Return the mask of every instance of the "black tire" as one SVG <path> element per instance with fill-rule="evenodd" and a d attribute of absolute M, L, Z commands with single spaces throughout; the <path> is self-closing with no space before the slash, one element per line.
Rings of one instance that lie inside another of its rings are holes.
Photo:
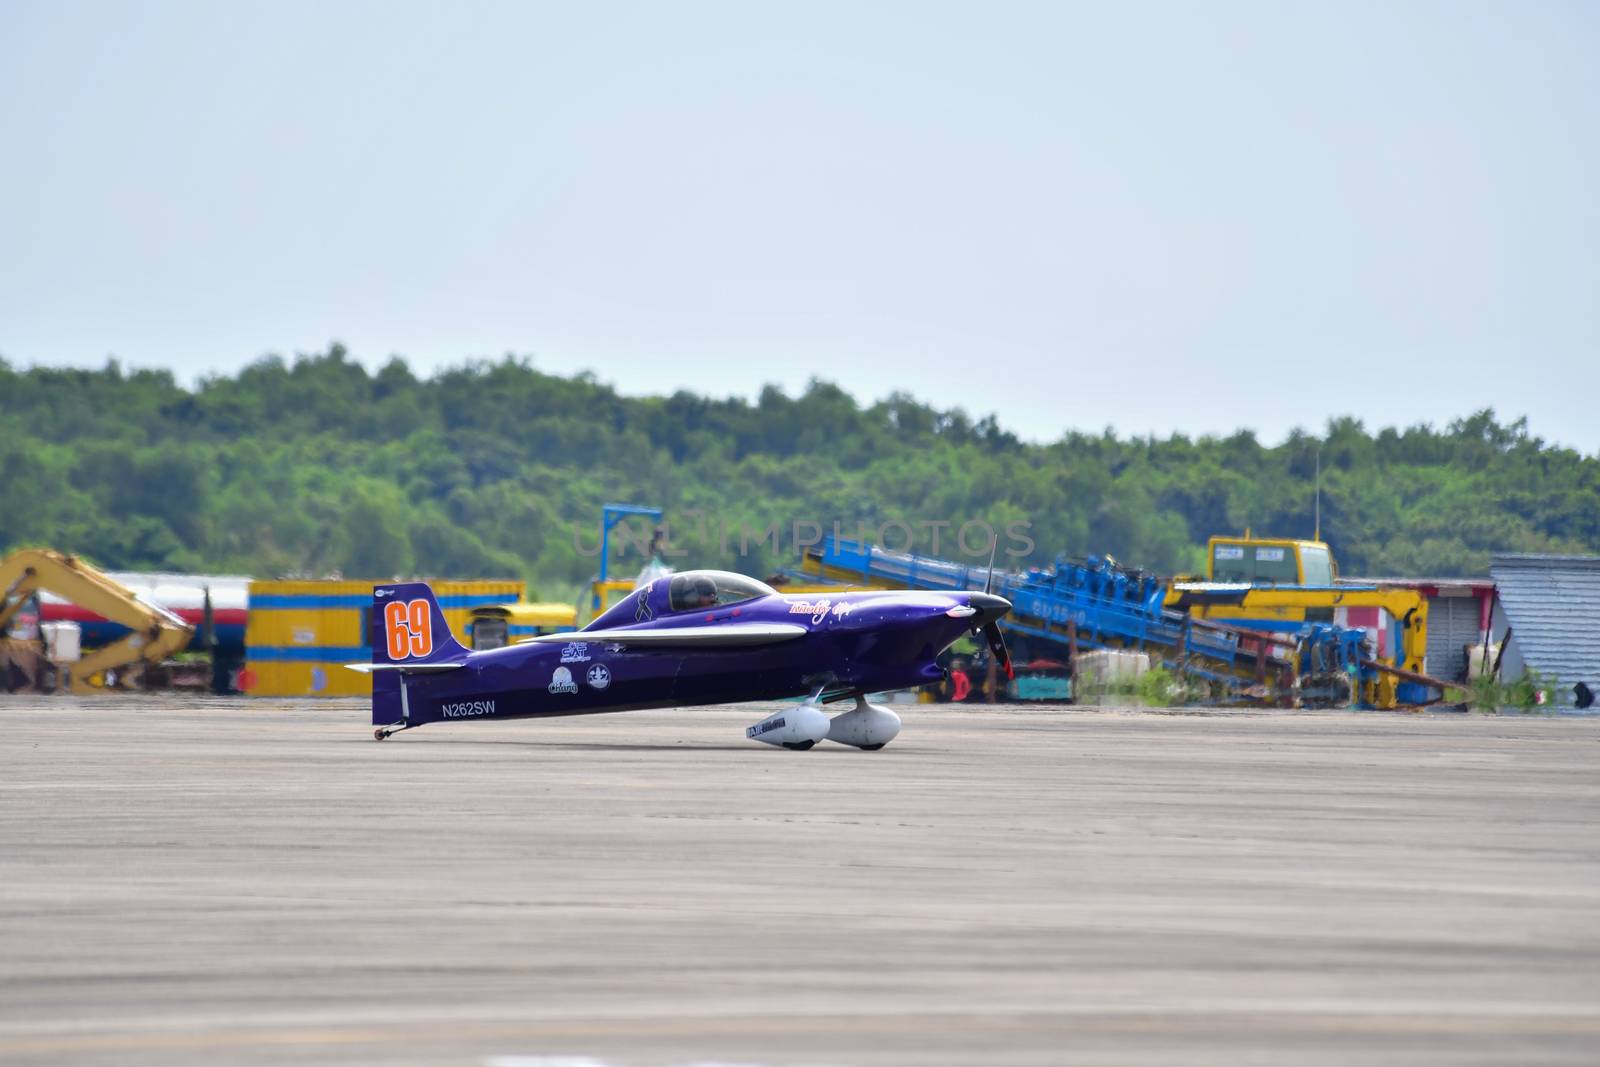
<path fill-rule="evenodd" d="M 784 743 L 783 747 L 790 750 L 799 751 L 805 751 L 810 749 L 814 746 L 816 742 L 808 740 L 802 742 Z"/>

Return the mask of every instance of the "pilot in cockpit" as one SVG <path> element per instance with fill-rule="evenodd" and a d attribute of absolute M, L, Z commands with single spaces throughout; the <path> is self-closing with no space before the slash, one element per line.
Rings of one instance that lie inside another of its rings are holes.
<path fill-rule="evenodd" d="M 690 572 L 673 576 L 670 587 L 670 606 L 672 611 L 693 611 L 717 607 L 719 600 L 719 592 L 716 581 L 711 574 Z"/>
<path fill-rule="evenodd" d="M 696 576 L 689 600 L 689 607 L 693 609 L 701 609 L 715 607 L 717 603 L 717 593 L 715 585 L 711 578 L 703 576 Z"/>
<path fill-rule="evenodd" d="M 760 582 L 742 575 L 718 571 L 690 571 L 673 575 L 669 588 L 669 605 L 672 612 L 698 611 L 735 604 L 774 594 L 774 590 Z"/>

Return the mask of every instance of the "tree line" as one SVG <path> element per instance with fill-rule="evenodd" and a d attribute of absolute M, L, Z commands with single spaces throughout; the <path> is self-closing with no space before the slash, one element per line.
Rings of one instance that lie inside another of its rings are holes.
<path fill-rule="evenodd" d="M 603 502 L 628 501 L 664 507 L 678 566 L 723 566 L 762 576 L 795 563 L 789 537 L 742 545 L 721 531 L 788 529 L 801 520 L 848 531 L 910 528 L 920 550 L 942 531 L 941 555 L 960 555 L 954 533 L 965 522 L 1027 531 L 1029 565 L 1095 552 L 1165 574 L 1203 571 L 1205 538 L 1216 533 L 1310 536 L 1320 451 L 1322 531 L 1346 575 L 1481 576 L 1493 551 L 1600 552 L 1600 458 L 1552 446 L 1530 433 L 1525 418 L 1503 423 L 1487 409 L 1446 424 L 1369 430 L 1357 418 L 1332 419 L 1320 434 L 1298 431 L 1271 447 L 1244 429 L 1225 437 L 1138 437 L 1072 432 L 1049 444 L 1024 443 L 992 417 L 932 408 L 903 393 L 865 406 L 834 384 L 815 380 L 797 397 L 770 386 L 753 400 L 696 396 L 624 397 L 589 374 L 549 375 L 522 358 L 472 362 L 420 378 L 398 357 L 371 373 L 339 347 L 290 361 L 273 355 L 186 389 L 167 370 L 16 368 L 0 359 L 0 550 L 45 544 L 112 567 L 288 576 L 520 576 L 545 597 L 568 598 L 595 572 L 594 531 Z"/>

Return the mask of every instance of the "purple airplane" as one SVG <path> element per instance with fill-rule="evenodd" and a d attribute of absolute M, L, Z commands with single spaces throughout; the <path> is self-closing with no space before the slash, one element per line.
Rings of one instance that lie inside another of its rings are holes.
<path fill-rule="evenodd" d="M 377 740 L 426 723 L 473 719 L 516 719 L 802 697 L 805 702 L 779 711 L 746 729 L 747 738 L 802 751 L 825 739 L 867 750 L 879 750 L 899 733 L 900 718 L 889 709 L 867 703 L 863 694 L 923 685 L 943 677 L 935 657 L 967 631 L 981 631 L 1009 676 L 1012 668 L 996 621 L 1012 609 L 1008 600 L 985 592 L 858 592 L 816 597 L 787 596 L 748 576 L 699 569 L 656 579 L 629 594 L 580 631 L 546 635 L 503 648 L 470 652 L 454 639 L 428 584 L 400 583 L 374 587 L 372 617 L 374 661 L 349 667 L 374 674 L 372 718 Z M 854 698 L 855 708 L 830 719 L 821 704 Z"/>

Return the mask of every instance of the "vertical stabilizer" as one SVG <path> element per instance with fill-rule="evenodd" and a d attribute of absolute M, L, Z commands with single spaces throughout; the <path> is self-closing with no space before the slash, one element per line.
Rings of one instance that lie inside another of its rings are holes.
<path fill-rule="evenodd" d="M 374 586 L 368 636 L 372 651 L 372 665 L 388 669 L 373 670 L 372 723 L 376 726 L 387 726 L 409 720 L 406 704 L 407 668 L 423 670 L 465 662 L 469 651 L 455 639 L 431 588 L 424 582 L 406 582 Z"/>
<path fill-rule="evenodd" d="M 428 664 L 461 662 L 467 657 L 469 651 L 455 639 L 431 588 L 421 581 L 374 586 L 370 635 L 374 664 Z"/>

